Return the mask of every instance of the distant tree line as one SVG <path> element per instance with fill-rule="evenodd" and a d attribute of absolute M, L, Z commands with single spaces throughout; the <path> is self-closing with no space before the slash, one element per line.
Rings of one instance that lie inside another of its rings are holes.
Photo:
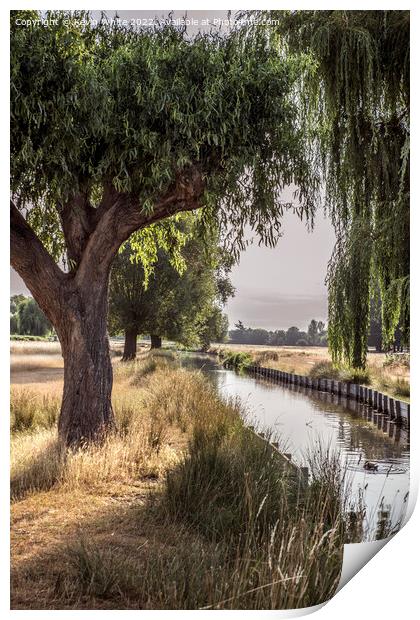
<path fill-rule="evenodd" d="M 307 331 L 299 330 L 297 326 L 292 326 L 285 330 L 280 330 L 270 331 L 265 329 L 245 327 L 241 320 L 237 322 L 234 330 L 229 331 L 229 338 L 231 343 L 240 344 L 247 344 L 279 346 L 328 346 L 326 326 L 324 322 L 312 319 L 308 326 Z"/>
<path fill-rule="evenodd" d="M 36 302 L 32 297 L 27 297 L 22 294 L 10 296 L 10 333 L 18 335 L 45 336 L 52 332 L 52 326 Z"/>

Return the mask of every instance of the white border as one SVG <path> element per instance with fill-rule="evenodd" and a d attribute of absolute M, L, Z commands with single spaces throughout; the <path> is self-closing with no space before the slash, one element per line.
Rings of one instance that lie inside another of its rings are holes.
<path fill-rule="evenodd" d="M 354 620 L 354 616 L 387 619 L 414 617 L 411 611 L 417 608 L 418 562 L 414 549 L 418 542 L 420 515 L 418 508 L 404 529 L 361 571 L 351 579 L 351 584 L 345 587 L 319 612 L 317 617 L 324 620 L 337 618 Z M 9 426 L 8 422 L 9 330 L 8 310 L 9 304 L 9 248 L 7 204 L 9 193 L 8 148 L 9 124 L 8 86 L 9 68 L 9 8 L 40 8 L 38 3 L 28 0 L 17 7 L 8 2 L 0 10 L 0 56 L 3 90 L 0 98 L 2 131 L 1 150 L 1 195 L 4 204 L 0 212 L 0 275 L 4 293 L 0 313 L 0 343 L 2 354 L 0 358 L 0 375 L 2 379 L 0 427 L 0 466 L 1 478 L 0 535 L 1 545 L 0 568 L 0 609 L 3 617 L 29 615 L 33 618 L 45 618 L 46 611 L 9 611 L 9 476 Z M 418 40 L 419 12 L 414 2 L 404 2 L 402 6 L 395 2 L 342 2 L 328 3 L 300 2 L 292 8 L 291 3 L 265 1 L 264 8 L 327 9 L 411 9 L 412 33 L 411 73 L 412 77 L 412 107 L 415 111 L 412 115 L 412 170 L 420 170 L 418 152 L 419 129 L 416 112 L 419 108 L 418 86 L 419 47 Z M 419 425 L 416 421 L 416 408 L 412 408 L 410 513 L 413 509 L 418 488 L 419 472 Z M 57 617 L 79 615 L 85 617 L 95 613 L 104 613 L 109 617 L 122 614 L 154 615 L 155 619 L 170 614 L 174 617 L 194 616 L 200 612 L 192 611 L 173 612 L 153 611 L 49 611 L 49 617 Z M 412 243 L 412 317 L 420 316 L 418 271 L 418 244 Z M 116 4 L 108 1 L 87 3 L 76 2 L 70 6 L 58 0 L 54 3 L 48 2 L 43 8 L 65 9 L 86 8 L 93 10 L 116 10 Z M 160 13 L 170 8 L 175 10 L 228 10 L 225 3 L 211 1 L 211 8 L 205 3 L 175 2 L 156 11 Z M 416 240 L 419 230 L 419 173 L 412 177 L 412 239 Z M 412 321 L 412 377 L 420 377 L 418 360 L 419 334 L 415 319 Z M 217 611 L 201 613 L 223 613 L 227 617 L 237 617 L 245 615 L 277 615 L 284 618 L 302 614 L 294 612 L 238 612 Z M 128 1 L 119 10 L 150 10 L 151 3 L 141 4 Z M 244 2 L 230 9 L 261 8 L 258 2 Z M 418 403 L 416 380 L 412 380 L 412 402 Z"/>

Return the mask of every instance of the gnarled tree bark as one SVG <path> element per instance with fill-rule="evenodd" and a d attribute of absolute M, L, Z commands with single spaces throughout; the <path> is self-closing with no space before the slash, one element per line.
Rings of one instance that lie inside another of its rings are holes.
<path fill-rule="evenodd" d="M 101 440 L 107 432 L 115 427 L 115 420 L 111 400 L 113 377 L 107 330 L 107 277 L 99 281 L 92 282 L 90 289 L 82 291 L 76 289 L 72 294 L 69 304 L 63 313 L 63 321 L 59 334 L 64 361 L 64 384 L 62 404 L 58 427 L 59 434 L 68 445 L 78 445 L 95 440 Z M 94 296 L 94 303 L 89 303 L 89 296 Z"/>

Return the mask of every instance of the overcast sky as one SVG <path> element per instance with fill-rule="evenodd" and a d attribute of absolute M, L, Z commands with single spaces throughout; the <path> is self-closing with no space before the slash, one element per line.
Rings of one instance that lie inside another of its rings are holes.
<path fill-rule="evenodd" d="M 275 249 L 259 247 L 257 241 L 242 254 L 239 265 L 234 268 L 232 274 L 232 281 L 237 290 L 235 297 L 228 302 L 226 310 L 231 328 L 239 319 L 248 326 L 270 329 L 283 329 L 295 325 L 300 328 L 306 328 L 312 318 L 325 321 L 327 317 L 327 291 L 324 283 L 328 261 L 331 255 L 334 243 L 334 232 L 329 221 L 319 214 L 315 221 L 315 229 L 311 234 L 295 215 L 287 214 L 284 218 L 284 234 Z"/>
<path fill-rule="evenodd" d="M 284 216 L 284 234 L 277 247 L 273 249 L 258 246 L 257 241 L 243 252 L 239 264 L 232 270 L 232 281 L 236 289 L 236 296 L 228 302 L 226 310 L 231 328 L 239 319 L 248 326 L 270 329 L 282 329 L 294 325 L 305 329 L 312 318 L 323 320 L 327 319 L 327 294 L 324 282 L 328 261 L 334 245 L 334 233 L 330 222 L 320 213 L 316 216 L 314 232 L 309 233 L 304 223 L 296 216 L 290 213 Z M 190 33 L 206 27 L 207 18 L 210 25 L 227 16 L 226 11 L 188 11 L 186 17 L 198 20 L 199 26 L 189 27 Z M 122 19 L 152 18 L 156 14 L 151 11 L 120 11 L 118 16 Z M 11 294 L 28 292 L 23 282 L 17 274 L 11 270 Z M 172 14 L 174 19 L 185 16 L 185 11 L 176 11 Z M 158 16 L 168 16 L 166 11 L 158 11 Z M 291 198 L 287 191 L 282 198 L 287 201 Z M 94 11 L 93 16 L 99 18 L 99 12 Z"/>

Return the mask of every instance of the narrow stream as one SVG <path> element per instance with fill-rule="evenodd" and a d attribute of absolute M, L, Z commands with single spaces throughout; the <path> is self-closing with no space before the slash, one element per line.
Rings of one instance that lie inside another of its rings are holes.
<path fill-rule="evenodd" d="M 392 437 L 377 428 L 357 411 L 347 408 L 331 395 L 301 388 L 288 387 L 260 378 L 223 369 L 212 356 L 196 354 L 183 354 L 181 358 L 183 367 L 199 369 L 207 375 L 216 387 L 220 395 L 225 398 L 239 397 L 256 427 L 270 430 L 279 437 L 282 445 L 287 444 L 287 452 L 291 454 L 294 462 L 301 465 L 307 464 L 307 452 L 320 442 L 324 446 L 339 452 L 342 463 L 346 469 L 346 478 L 351 490 L 352 499 L 356 502 L 361 493 L 366 507 L 365 531 L 364 536 L 367 541 L 380 536 L 381 523 L 386 521 L 397 528 L 406 510 L 409 487 L 409 441 L 406 433 L 397 433 Z M 377 463 L 378 471 L 367 471 L 364 467 L 366 461 Z"/>

